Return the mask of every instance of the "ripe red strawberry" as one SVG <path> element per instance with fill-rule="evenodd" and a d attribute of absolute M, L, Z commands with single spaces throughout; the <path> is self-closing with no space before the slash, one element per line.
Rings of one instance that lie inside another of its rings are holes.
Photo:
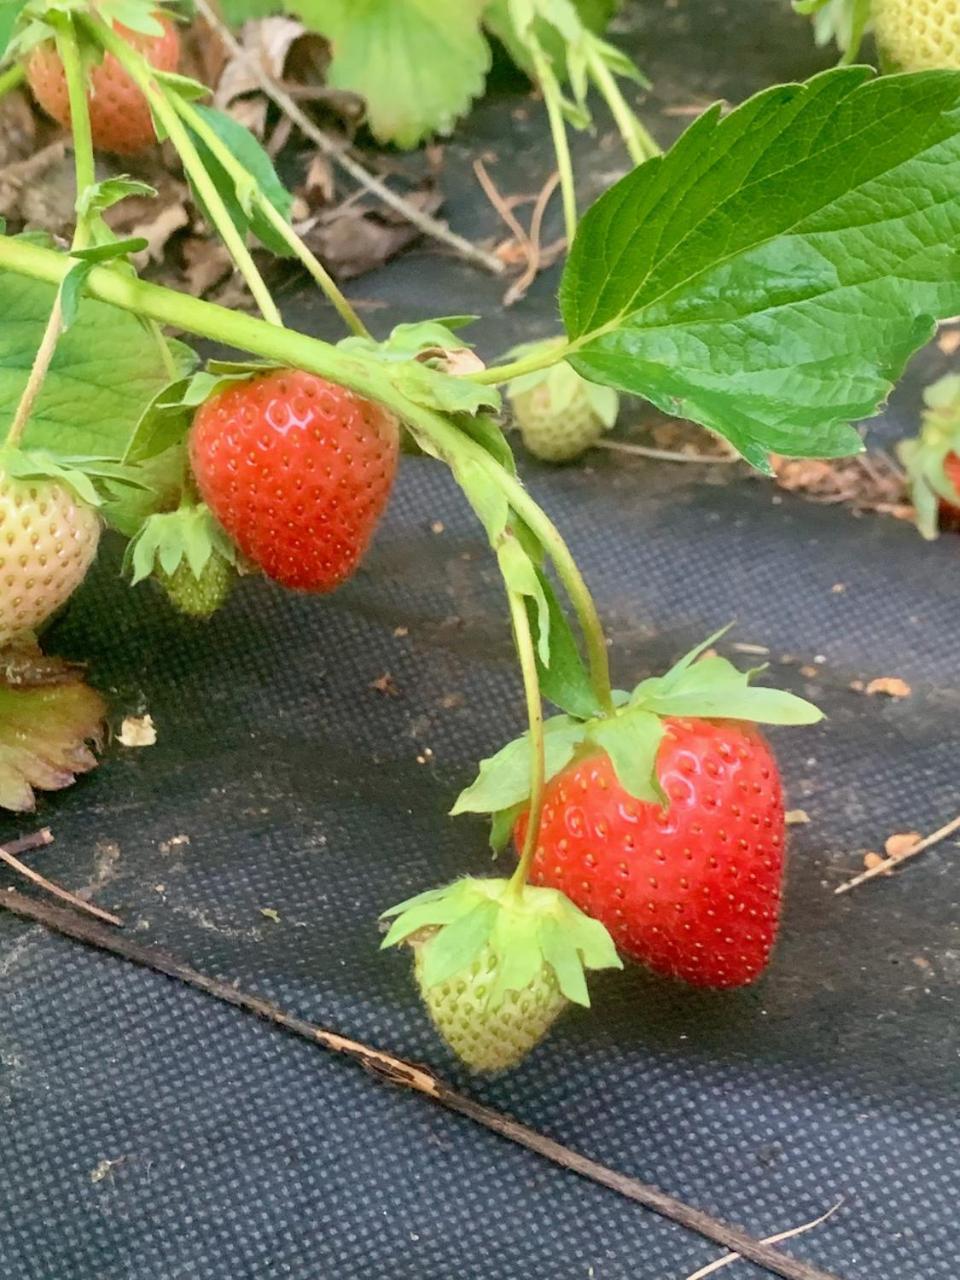
<path fill-rule="evenodd" d="M 956 503 L 941 498 L 940 511 L 942 522 L 951 528 L 957 528 L 960 524 L 960 455 L 952 451 L 945 458 L 943 464 L 944 476 L 948 484 L 956 490 L 957 496 Z"/>
<path fill-rule="evenodd" d="M 662 973 L 710 988 L 734 987 L 754 980 L 767 964 L 777 932 L 784 865 L 785 828 L 780 776 L 772 751 L 754 726 L 740 722 L 668 717 L 656 761 L 656 774 L 669 802 L 666 807 L 635 799 L 620 785 L 608 756 L 600 751 L 580 757 L 552 778 L 546 788 L 542 825 L 530 881 L 561 890 L 589 915 L 605 924 L 620 951 Z M 521 815 L 514 832 L 516 845 L 522 847 L 527 815 Z"/>
<path fill-rule="evenodd" d="M 322 592 L 332 590 L 355 571 L 388 500 L 397 465 L 399 430 L 396 418 L 380 406 L 320 377 L 297 370 L 277 370 L 226 385 L 199 409 L 191 429 L 190 450 L 193 472 L 202 497 L 240 550 L 274 580 L 294 589 Z"/>
<path fill-rule="evenodd" d="M 89 110 L 94 147 L 119 154 L 133 154 L 146 148 L 157 140 L 149 107 L 141 92 L 111 54 L 107 54 L 90 72 Z M 63 126 L 69 128 L 71 120 L 67 87 L 62 63 L 53 41 L 47 41 L 33 49 L 27 58 L 25 68 L 30 88 L 41 107 Z M 180 42 L 176 27 L 160 10 L 154 15 L 164 28 L 162 36 L 153 36 L 131 30 L 118 23 L 113 23 L 115 31 L 160 70 L 175 71 L 179 60 Z"/>

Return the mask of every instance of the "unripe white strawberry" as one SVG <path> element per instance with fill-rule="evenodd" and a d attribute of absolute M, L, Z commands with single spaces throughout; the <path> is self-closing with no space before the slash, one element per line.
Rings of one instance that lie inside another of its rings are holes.
<path fill-rule="evenodd" d="M 936 69 L 960 69 L 960 7 L 955 0 L 873 0 L 872 12 L 877 43 L 885 63 L 896 70 L 913 71 Z"/>
<path fill-rule="evenodd" d="M 21 633 L 38 629 L 78 588 L 95 556 L 100 534 L 100 521 L 95 511 L 80 499 L 69 486 L 48 478 L 21 479 L 0 468 L 0 646 Z"/>
<path fill-rule="evenodd" d="M 545 461 L 560 463 L 574 460 L 595 444 L 600 437 L 616 420 L 619 403 L 617 393 L 610 388 L 591 383 L 584 379 L 564 360 L 546 369 L 518 377 L 507 387 L 507 394 L 525 446 L 533 455 Z"/>
<path fill-rule="evenodd" d="M 519 1064 L 545 1036 L 569 1002 L 560 991 L 555 972 L 544 963 L 522 990 L 509 990 L 499 1004 L 493 1005 L 489 998 L 498 974 L 498 959 L 492 947 L 484 947 L 467 968 L 445 981 L 431 987 L 424 982 L 421 946 L 415 943 L 417 983 L 428 1012 L 439 1034 L 467 1066 L 476 1071 L 499 1072 Z"/>

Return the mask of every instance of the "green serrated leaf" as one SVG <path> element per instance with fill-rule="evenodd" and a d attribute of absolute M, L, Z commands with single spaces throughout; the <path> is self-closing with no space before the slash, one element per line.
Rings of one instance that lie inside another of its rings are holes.
<path fill-rule="evenodd" d="M 639 800 L 657 803 L 662 802 L 663 796 L 656 774 L 656 758 L 664 732 L 663 722 L 657 714 L 639 707 L 628 707 L 613 717 L 591 721 L 588 727 L 589 739 L 609 756 L 619 782 L 624 789 Z"/>
<path fill-rule="evenodd" d="M 287 6 L 284 0 L 221 0 L 220 6 L 224 19 L 231 27 L 236 28 L 253 19 L 267 17 L 284 12 Z"/>
<path fill-rule="evenodd" d="M 91 265 L 116 260 L 141 251 L 149 245 L 148 239 L 142 237 L 130 237 L 123 239 L 111 239 L 85 249 L 71 250 L 71 256 Z"/>
<path fill-rule="evenodd" d="M 120 459 L 143 409 L 169 379 L 154 338 L 130 314 L 84 296 L 80 301 L 77 319 L 60 340 L 25 433 L 26 448 L 46 450 L 55 455 L 65 454 Z M 54 287 L 10 273 L 1 273 L 0 285 L 3 307 L 0 316 L 0 436 L 8 430 L 31 369 L 56 296 Z M 168 343 L 176 364 L 186 371 L 195 357 L 182 343 Z"/>
<path fill-rule="evenodd" d="M 492 757 L 481 761 L 477 779 L 461 793 L 451 810 L 453 816 L 463 813 L 496 813 L 527 801 L 530 793 L 531 759 L 529 736 L 525 734 L 507 745 Z M 583 724 L 566 716 L 557 716 L 544 721 L 544 738 L 546 774 L 548 780 L 566 766 L 573 757 L 578 745 L 586 738 L 586 730 Z"/>
<path fill-rule="evenodd" d="M 801 85 L 776 86 L 751 99 L 723 120 L 715 107 L 692 125 L 666 156 L 641 166 L 601 197 L 584 218 L 564 274 L 560 298 L 567 330 L 579 347 L 569 359 L 583 376 L 646 397 L 666 412 L 692 418 L 729 439 L 757 468 L 768 469 L 767 453 L 836 457 L 863 448 L 850 422 L 876 413 L 911 353 L 933 332 L 934 318 L 960 311 L 960 74 L 935 72 L 871 79 L 867 68 L 845 68 L 824 73 Z"/>
<path fill-rule="evenodd" d="M 331 41 L 332 55 L 326 82 L 333 88 L 356 93 L 365 99 L 369 126 L 376 139 L 410 149 L 434 133 L 447 134 L 483 90 L 491 56 L 479 23 L 485 0 L 392 0 L 289 0 L 289 6 L 308 27 Z"/>

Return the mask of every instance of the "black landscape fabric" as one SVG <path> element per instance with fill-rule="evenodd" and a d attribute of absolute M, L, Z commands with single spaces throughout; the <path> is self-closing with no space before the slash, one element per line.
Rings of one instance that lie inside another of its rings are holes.
<path fill-rule="evenodd" d="M 695 992 L 631 971 L 594 981 L 594 1013 L 574 1012 L 521 1068 L 491 1083 L 466 1078 L 437 1041 L 420 1007 L 402 954 L 378 954 L 378 911 L 421 889 L 490 865 L 482 822 L 444 816 L 477 762 L 522 728 L 522 704 L 497 575 L 479 529 L 441 466 L 405 458 L 392 506 L 361 574 L 331 598 L 301 598 L 250 580 L 207 626 L 178 620 L 149 585 L 127 590 L 110 553 L 49 639 L 50 650 L 86 660 L 117 714 L 151 713 L 159 736 L 149 749 L 110 748 L 103 768 L 40 806 L 57 844 L 32 858 L 46 873 L 119 912 L 137 936 L 324 1025 L 432 1065 L 479 1098 L 568 1144 L 763 1236 L 801 1223 L 844 1201 L 829 1223 L 784 1247 L 849 1280 L 950 1280 L 960 1271 L 957 1002 L 960 991 L 960 861 L 952 842 L 844 898 L 832 892 L 892 832 L 933 830 L 958 810 L 960 539 L 925 545 L 909 524 L 804 502 L 736 469 L 634 462 L 598 452 L 577 469 L 525 468 L 525 479 L 568 536 L 608 622 L 616 676 L 636 682 L 735 617 L 732 641 L 767 647 L 776 681 L 821 703 L 830 719 L 813 729 L 773 731 L 792 803 L 811 819 L 794 828 L 783 936 L 769 975 L 755 987 L 724 996 Z M 361 1280 L 680 1280 L 721 1252 L 701 1239 L 214 1000 L 0 916 L 0 1275 L 5 1280 Z M 656 82 L 649 120 L 665 141 L 683 122 L 661 112 L 807 75 L 828 61 L 784 0 L 660 4 L 629 5 L 620 36 Z M 482 354 L 552 330 L 556 275 L 544 276 L 526 302 L 499 314 L 502 284 L 422 248 L 352 288 L 379 333 L 395 320 L 477 309 Z M 469 170 L 474 155 L 493 150 L 503 191 L 536 191 L 552 164 L 539 107 L 505 84 L 449 145 L 444 179 L 452 223 L 477 238 L 496 230 Z M 921 385 L 947 367 L 935 348 L 916 363 L 877 430 L 889 441 L 914 429 Z M 608 183 L 623 164 L 619 149 L 585 141 L 578 147 L 585 192 Z M 282 300 L 288 320 L 327 337 L 336 332 L 324 303 L 291 294 Z M 865 696 L 850 685 L 896 675 L 913 689 L 905 700 Z M 37 823 L 5 818 L 0 836 L 12 837 Z"/>

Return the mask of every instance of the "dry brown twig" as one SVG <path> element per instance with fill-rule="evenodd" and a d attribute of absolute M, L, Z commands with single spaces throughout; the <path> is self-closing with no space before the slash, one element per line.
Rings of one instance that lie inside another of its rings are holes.
<path fill-rule="evenodd" d="M 503 298 L 503 306 L 509 307 L 524 297 L 543 265 L 543 251 L 541 243 L 542 223 L 549 201 L 561 182 L 559 171 L 554 171 L 546 181 L 537 198 L 532 215 L 528 240 L 530 252 L 526 268 L 522 274 L 509 288 Z"/>
<path fill-rule="evenodd" d="M 0 846 L 0 859 L 18 873 L 54 896 L 70 904 L 77 909 L 115 926 L 122 926 L 122 922 L 119 918 L 84 900 L 44 877 L 19 859 L 16 855 L 29 850 L 47 846 L 53 843 L 53 836 L 48 828 L 43 828 L 37 832 L 7 843 Z"/>
<path fill-rule="evenodd" d="M 811 1230 L 821 1225 L 834 1215 L 844 1203 L 842 1197 L 837 1203 L 817 1218 L 799 1226 L 764 1238 L 763 1243 L 772 1245 L 794 1238 Z M 723 1268 L 737 1261 L 742 1261 L 742 1255 L 735 1253 L 729 1253 L 693 1273 L 684 1280 L 703 1280 Z"/>
<path fill-rule="evenodd" d="M 864 883 L 881 875 L 887 874 L 902 863 L 945 839 L 960 829 L 960 815 L 952 820 L 902 853 L 884 859 L 835 889 L 835 895 L 843 894 Z"/>
<path fill-rule="evenodd" d="M 345 1056 L 366 1069 L 378 1080 L 409 1089 L 563 1168 L 603 1186 L 731 1250 L 785 1280 L 838 1280 L 838 1277 L 792 1257 L 734 1227 L 728 1225 L 650 1185 L 620 1173 L 452 1089 L 428 1067 L 413 1063 L 309 1022 L 283 1010 L 259 996 L 242 991 L 232 983 L 203 974 L 163 951 L 144 945 L 65 910 L 29 899 L 13 890 L 0 895 L 0 904 L 20 917 L 42 925 L 62 935 L 178 981 L 240 1009 L 254 1013 L 270 1023 L 327 1050 Z"/>
<path fill-rule="evenodd" d="M 497 275 L 504 273 L 504 266 L 495 256 L 454 232 L 442 222 L 412 205 L 348 154 L 342 145 L 325 133 L 306 115 L 293 98 L 240 43 L 218 15 L 208 0 L 196 0 L 196 7 L 233 56 L 248 65 L 263 91 L 297 126 L 304 135 L 355 181 L 397 212 L 425 235 L 448 246 L 461 257 L 476 264 Z"/>

